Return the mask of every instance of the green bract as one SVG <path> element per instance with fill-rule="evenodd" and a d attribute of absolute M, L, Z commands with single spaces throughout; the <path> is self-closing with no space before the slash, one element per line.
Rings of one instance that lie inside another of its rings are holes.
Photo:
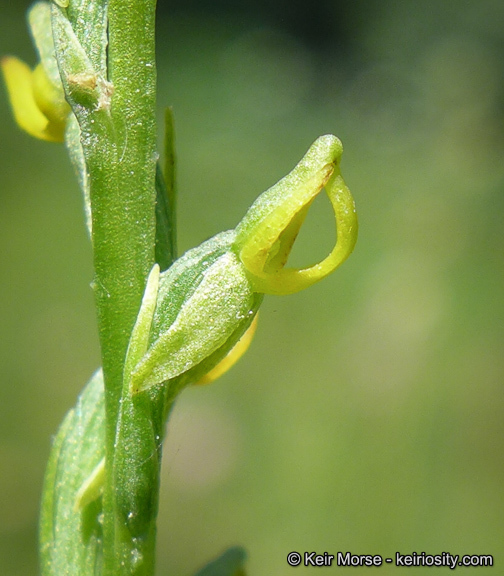
<path fill-rule="evenodd" d="M 250 324 L 263 297 L 255 292 L 248 279 L 243 266 L 231 248 L 235 232 L 226 232 L 216 236 L 198 247 L 189 251 L 160 276 L 156 307 L 153 313 L 148 350 L 132 371 L 130 384 L 132 392 L 138 392 L 154 385 L 169 381 L 184 374 L 187 380 L 196 381 L 217 364 L 238 341 Z"/>

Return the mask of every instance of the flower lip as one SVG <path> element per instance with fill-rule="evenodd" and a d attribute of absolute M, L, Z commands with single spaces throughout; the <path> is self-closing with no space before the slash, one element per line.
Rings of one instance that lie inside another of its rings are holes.
<path fill-rule="evenodd" d="M 339 163 L 343 150 L 341 142 L 334 135 L 326 135 L 318 138 L 292 172 L 260 196 L 251 207 L 236 229 L 234 247 L 246 269 L 253 286 L 257 291 L 273 294 L 287 294 L 297 292 L 320 280 L 337 268 L 352 252 L 357 236 L 357 218 L 353 199 L 341 176 Z M 330 254 L 318 264 L 302 269 L 285 267 L 290 252 L 312 202 L 324 187 L 333 208 L 336 226 L 336 243 Z"/>

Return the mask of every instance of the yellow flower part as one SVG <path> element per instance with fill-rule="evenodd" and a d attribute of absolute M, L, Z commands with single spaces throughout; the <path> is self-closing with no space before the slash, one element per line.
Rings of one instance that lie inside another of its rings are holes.
<path fill-rule="evenodd" d="M 68 116 L 71 110 L 70 105 L 66 102 L 61 82 L 57 85 L 50 79 L 41 63 L 39 63 L 34 70 L 32 74 L 32 81 L 34 97 L 39 108 L 53 126 L 64 132 Z"/>
<path fill-rule="evenodd" d="M 212 369 L 199 380 L 195 384 L 199 385 L 208 384 L 214 381 L 228 371 L 245 353 L 248 349 L 256 332 L 258 315 L 256 315 L 253 321 L 241 338 L 223 359 Z"/>
<path fill-rule="evenodd" d="M 71 109 L 65 100 L 61 89 L 53 84 L 48 78 L 40 63 L 33 72 L 26 63 L 13 56 L 6 56 L 0 62 L 14 116 L 18 125 L 29 134 L 40 139 L 53 142 L 63 142 L 67 117 Z"/>

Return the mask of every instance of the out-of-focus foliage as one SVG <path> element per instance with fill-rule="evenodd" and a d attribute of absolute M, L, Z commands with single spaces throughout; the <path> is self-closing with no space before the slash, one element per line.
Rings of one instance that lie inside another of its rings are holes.
<path fill-rule="evenodd" d="M 361 233 L 354 255 L 334 276 L 306 292 L 284 298 L 267 297 L 255 341 L 245 358 L 218 383 L 185 391 L 174 412 L 165 456 L 159 531 L 158 574 L 189 574 L 232 543 L 248 548 L 250 574 L 289 574 L 286 557 L 291 550 L 346 551 L 392 556 L 395 551 L 464 554 L 489 553 L 501 564 L 504 556 L 504 425 L 503 233 L 504 187 L 503 73 L 504 4 L 498 0 L 478 2 L 322 2 L 316 9 L 309 3 L 261 2 L 255 14 L 235 3 L 193 3 L 159 5 L 159 123 L 164 105 L 174 105 L 179 163 L 180 250 L 185 250 L 221 230 L 234 227 L 256 195 L 288 172 L 317 135 L 335 132 L 345 144 L 342 171 L 357 201 Z M 34 141 L 14 126 L 4 89 L 0 93 L 0 263 L 1 267 L 0 428 L 0 572 L 6 576 L 37 575 L 36 534 L 39 495 L 50 438 L 86 381 L 100 363 L 91 290 L 92 266 L 78 189 L 63 147 Z M 35 65 L 22 13 L 29 4 L 0 1 L 0 54 L 12 53 Z M 314 235 L 325 236 L 330 251 L 332 238 L 331 210 L 322 197 L 311 209 L 318 211 L 317 225 L 302 232 L 292 264 L 309 263 L 323 257 L 311 246 Z M 402 568 L 381 567 L 382 575 L 407 573 Z M 442 569 L 417 568 L 415 573 L 434 575 Z M 356 574 L 355 568 L 339 569 L 338 574 Z M 473 568 L 471 574 L 486 574 L 489 569 Z"/>

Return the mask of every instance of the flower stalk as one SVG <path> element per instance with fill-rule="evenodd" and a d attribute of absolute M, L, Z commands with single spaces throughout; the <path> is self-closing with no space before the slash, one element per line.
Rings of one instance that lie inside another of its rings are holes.
<path fill-rule="evenodd" d="M 176 242 L 173 122 L 171 111 L 166 114 L 166 154 L 164 175 L 159 167 L 156 149 L 155 102 L 156 74 L 154 40 L 155 0 L 56 0 L 51 4 L 39 1 L 30 9 L 29 22 L 41 63 L 33 71 L 13 56 L 2 59 L 2 68 L 16 120 L 29 133 L 44 140 L 65 141 L 82 189 L 95 269 L 93 281 L 103 366 L 90 380 L 55 436 L 46 474 L 41 515 L 41 564 L 43 576 L 153 576 L 161 453 L 167 417 L 178 394 L 186 385 L 211 382 L 231 367 L 246 350 L 255 331 L 257 312 L 265 294 L 289 294 L 303 289 L 332 273 L 352 253 L 357 237 L 357 218 L 353 199 L 340 173 L 342 143 L 332 134 L 318 138 L 292 172 L 258 198 L 235 229 L 222 232 L 176 259 Z M 325 189 L 335 216 L 336 242 L 328 257 L 302 270 L 288 267 L 288 257 L 312 202 Z M 207 567 L 222 576 L 242 573 L 243 551 L 233 548 Z"/>

